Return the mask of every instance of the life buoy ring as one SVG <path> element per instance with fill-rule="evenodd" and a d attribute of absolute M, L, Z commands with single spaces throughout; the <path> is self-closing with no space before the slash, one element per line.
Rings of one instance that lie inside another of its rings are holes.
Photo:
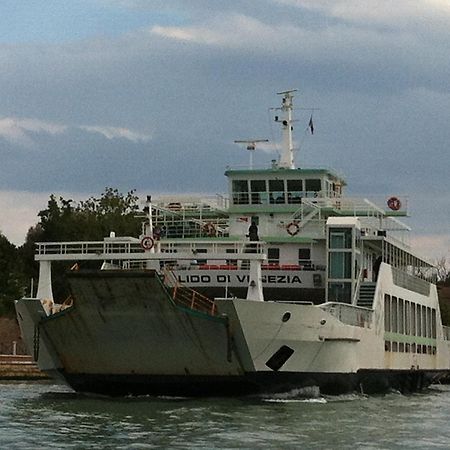
<path fill-rule="evenodd" d="M 300 229 L 299 225 L 295 222 L 290 222 L 286 227 L 286 229 L 289 235 L 293 236 L 297 235 Z"/>
<path fill-rule="evenodd" d="M 154 244 L 154 240 L 152 237 L 148 236 L 144 236 L 141 240 L 140 244 L 143 249 L 145 250 L 149 250 L 153 248 Z"/>
<path fill-rule="evenodd" d="M 203 226 L 203 228 L 204 232 L 209 236 L 215 236 L 216 234 L 216 229 L 213 223 L 209 222 Z"/>
<path fill-rule="evenodd" d="M 390 197 L 387 202 L 388 207 L 392 210 L 394 211 L 398 211 L 401 207 L 402 205 L 400 199 L 396 197 Z"/>

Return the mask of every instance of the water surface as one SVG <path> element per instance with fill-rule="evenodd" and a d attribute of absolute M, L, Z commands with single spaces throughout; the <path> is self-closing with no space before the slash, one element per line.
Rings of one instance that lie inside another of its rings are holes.
<path fill-rule="evenodd" d="M 203 399 L 147 397 L 114 399 L 104 397 L 80 395 L 61 385 L 34 382 L 30 383 L 0 383 L 0 448 L 34 449 L 63 448 L 91 448 L 148 449 L 154 448 L 239 449 L 271 448 L 282 449 L 425 449 L 450 448 L 450 386 L 435 386 L 423 393 L 406 396 L 396 393 L 380 396 L 353 395 L 333 397 L 323 397 L 311 392 L 299 396 L 297 392 L 271 397 L 231 398 L 213 398 Z"/>

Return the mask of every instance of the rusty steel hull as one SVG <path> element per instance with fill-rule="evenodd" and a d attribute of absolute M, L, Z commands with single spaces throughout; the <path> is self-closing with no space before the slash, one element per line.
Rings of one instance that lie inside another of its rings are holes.
<path fill-rule="evenodd" d="M 41 369 L 66 374 L 87 374 L 127 376 L 172 375 L 195 375 L 236 376 L 242 373 L 242 368 L 237 358 L 233 358 L 227 320 L 178 306 L 172 302 L 170 295 L 157 275 L 153 271 L 136 272 L 94 271 L 71 274 L 69 278 L 74 304 L 64 311 L 41 319 L 39 324 L 41 345 L 46 347 L 57 356 L 58 362 L 54 367 L 48 365 Z"/>

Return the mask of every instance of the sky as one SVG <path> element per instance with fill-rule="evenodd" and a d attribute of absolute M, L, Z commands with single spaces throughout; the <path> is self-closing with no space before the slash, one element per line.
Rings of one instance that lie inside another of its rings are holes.
<path fill-rule="evenodd" d="M 411 217 L 405 221 L 413 228 L 412 242 L 432 260 L 450 256 L 450 46 L 450 2 L 442 0 L 214 0 L 1 0 L 0 13 L 0 231 L 12 242 L 21 245 L 28 229 L 38 221 L 37 212 L 45 208 L 50 194 L 82 200 L 112 187 L 125 192 L 135 188 L 139 195 L 190 192 L 211 194 L 226 193 L 225 167 L 248 164 L 248 153 L 233 140 L 265 137 L 276 143 L 279 139 L 268 109 L 279 105 L 278 91 L 296 88 L 296 166 L 333 168 L 346 177 L 348 195 L 386 199 L 391 195 L 406 196 Z M 255 165 L 267 165 L 278 153 L 262 149 L 254 154 Z M 314 114 L 314 136 L 305 133 L 312 109 Z"/>

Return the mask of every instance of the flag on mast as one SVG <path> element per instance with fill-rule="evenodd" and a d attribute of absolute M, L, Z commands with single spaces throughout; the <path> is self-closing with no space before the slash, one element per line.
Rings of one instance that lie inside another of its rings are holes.
<path fill-rule="evenodd" d="M 308 126 L 312 135 L 314 134 L 314 126 L 313 122 L 312 115 L 311 115 Z"/>

